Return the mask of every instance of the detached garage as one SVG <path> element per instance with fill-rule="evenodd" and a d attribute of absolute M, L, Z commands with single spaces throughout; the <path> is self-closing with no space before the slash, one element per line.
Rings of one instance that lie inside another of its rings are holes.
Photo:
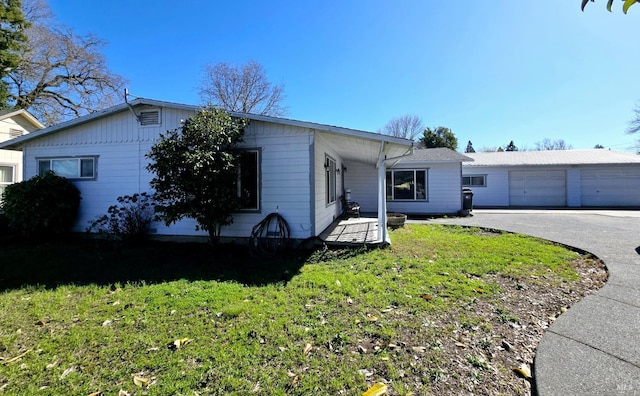
<path fill-rule="evenodd" d="M 640 207 L 640 156 L 632 154 L 599 149 L 592 150 L 576 150 L 470 153 L 465 154 L 475 161 L 462 163 L 463 185 L 474 190 L 474 207 Z"/>

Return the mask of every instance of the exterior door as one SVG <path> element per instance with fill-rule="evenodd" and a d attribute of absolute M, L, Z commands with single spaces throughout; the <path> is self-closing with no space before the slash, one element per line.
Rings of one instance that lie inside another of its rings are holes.
<path fill-rule="evenodd" d="M 581 170 L 581 206 L 604 207 L 614 206 L 623 207 L 631 207 L 640 206 L 640 169 L 634 168 L 611 168 L 607 169 L 585 169 Z"/>
<path fill-rule="evenodd" d="M 567 202 L 566 183 L 566 172 L 562 170 L 525 170 L 521 171 L 509 171 L 509 198 L 510 206 L 539 207 L 559 207 L 566 206 Z"/>

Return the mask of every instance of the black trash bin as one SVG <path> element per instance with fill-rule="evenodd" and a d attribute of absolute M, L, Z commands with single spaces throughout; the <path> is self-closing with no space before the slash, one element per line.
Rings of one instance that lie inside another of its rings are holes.
<path fill-rule="evenodd" d="M 462 209 L 460 214 L 464 216 L 466 216 L 470 214 L 470 213 L 473 209 L 473 194 L 472 190 L 468 188 L 464 188 L 462 192 L 463 196 L 463 204 Z"/>

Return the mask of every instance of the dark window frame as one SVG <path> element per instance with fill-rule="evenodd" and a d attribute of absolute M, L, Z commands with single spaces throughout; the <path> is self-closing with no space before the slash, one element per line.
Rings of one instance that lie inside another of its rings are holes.
<path fill-rule="evenodd" d="M 428 185 L 429 179 L 428 172 L 428 168 L 424 169 L 388 169 L 386 172 L 386 190 L 385 192 L 387 201 L 406 202 L 429 202 L 429 190 Z M 403 184 L 409 183 L 408 188 L 400 188 L 395 185 L 399 182 L 399 177 L 402 173 L 405 177 L 411 174 L 412 178 L 412 181 L 405 181 Z M 404 197 L 409 191 L 411 196 L 412 197 Z M 418 182 L 423 182 L 423 185 Z"/>

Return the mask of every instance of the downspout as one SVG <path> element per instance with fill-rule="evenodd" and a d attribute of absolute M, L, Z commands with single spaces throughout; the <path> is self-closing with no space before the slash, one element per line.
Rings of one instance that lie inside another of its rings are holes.
<path fill-rule="evenodd" d="M 135 112 L 132 105 L 128 102 L 128 97 L 129 93 L 127 88 L 125 88 L 124 95 L 125 103 L 135 118 L 138 123 L 139 124 L 140 124 L 140 120 L 138 115 Z"/>

